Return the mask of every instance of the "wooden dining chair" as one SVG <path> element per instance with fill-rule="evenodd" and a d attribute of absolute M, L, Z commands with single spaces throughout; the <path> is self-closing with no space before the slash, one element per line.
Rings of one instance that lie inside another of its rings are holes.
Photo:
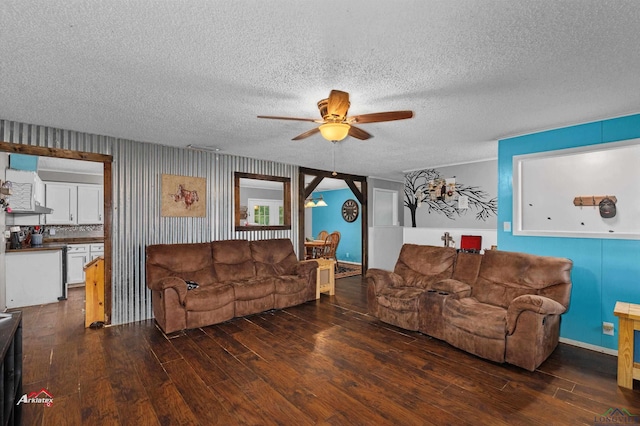
<path fill-rule="evenodd" d="M 324 250 L 324 254 L 322 257 L 326 259 L 330 259 L 335 261 L 335 266 L 336 272 L 338 269 L 338 262 L 336 254 L 338 245 L 340 240 L 341 236 L 340 232 L 334 231 L 326 238 L 325 243 Z"/>
<path fill-rule="evenodd" d="M 320 231 L 316 239 L 319 240 L 326 240 L 326 239 L 329 235 L 329 233 L 325 230 L 321 230 L 323 231 Z"/>

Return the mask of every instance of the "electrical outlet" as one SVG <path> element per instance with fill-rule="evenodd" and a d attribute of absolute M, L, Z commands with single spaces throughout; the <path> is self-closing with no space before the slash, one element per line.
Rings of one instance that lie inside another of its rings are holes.
<path fill-rule="evenodd" d="M 347 251 L 346 256 L 346 258 L 349 258 L 349 254 Z"/>
<path fill-rule="evenodd" d="M 609 322 L 603 322 L 602 325 L 602 333 L 606 335 L 614 335 L 614 324 Z"/>

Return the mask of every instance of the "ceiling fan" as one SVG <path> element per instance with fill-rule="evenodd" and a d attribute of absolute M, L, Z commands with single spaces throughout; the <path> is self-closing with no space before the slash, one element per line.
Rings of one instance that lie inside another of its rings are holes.
<path fill-rule="evenodd" d="M 359 124 L 400 120 L 412 118 L 414 112 L 409 110 L 403 111 L 396 111 L 373 113 L 347 117 L 347 113 L 350 106 L 349 97 L 349 93 L 337 90 L 332 90 L 328 98 L 321 100 L 317 103 L 322 119 L 288 117 L 274 116 L 259 116 L 257 118 L 315 122 L 322 124 L 293 138 L 292 140 L 300 140 L 308 137 L 320 132 L 324 138 L 330 141 L 335 142 L 342 140 L 347 136 L 351 136 L 358 139 L 363 140 L 370 139 L 372 135 L 353 124 Z"/>

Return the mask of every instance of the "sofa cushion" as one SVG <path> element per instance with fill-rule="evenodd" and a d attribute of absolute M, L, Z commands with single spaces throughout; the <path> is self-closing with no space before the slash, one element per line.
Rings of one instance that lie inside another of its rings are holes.
<path fill-rule="evenodd" d="M 475 335 L 493 339 L 505 339 L 506 335 L 506 309 L 499 307 L 483 303 L 472 297 L 459 299 L 447 299 L 443 311 L 443 320 L 451 325 Z"/>
<path fill-rule="evenodd" d="M 484 253 L 477 280 L 473 286 L 472 296 L 476 297 L 479 301 L 507 308 L 514 298 L 528 294 L 540 294 L 542 289 L 551 286 L 560 285 L 560 288 L 570 287 L 570 276 L 572 263 L 569 259 L 540 256 L 524 253 L 510 252 L 494 250 L 488 250 Z M 566 301 L 557 300 L 564 305 L 568 303 L 568 295 Z"/>
<path fill-rule="evenodd" d="M 421 289 L 412 287 L 401 287 L 397 288 L 384 288 L 379 294 L 377 299 L 380 306 L 399 311 L 418 311 L 419 301 L 419 297 L 425 292 Z"/>
<path fill-rule="evenodd" d="M 302 291 L 306 289 L 307 285 L 306 280 L 293 275 L 283 276 L 273 278 L 274 283 L 275 293 L 278 294 L 294 294 Z"/>
<path fill-rule="evenodd" d="M 293 275 L 298 264 L 298 260 L 295 254 L 291 240 L 287 239 L 275 239 L 271 240 L 264 240 L 252 241 L 250 244 L 252 256 L 255 266 L 257 276 L 270 276 L 274 277 L 284 275 Z"/>
<path fill-rule="evenodd" d="M 263 298 L 264 297 L 273 294 L 275 290 L 274 279 L 265 277 L 261 278 L 257 278 L 241 281 L 232 281 L 231 284 L 234 288 L 236 300 L 244 300 L 244 301 Z"/>
<path fill-rule="evenodd" d="M 212 254 L 214 266 L 218 279 L 223 282 L 253 278 L 255 275 L 254 263 L 252 258 L 250 244 L 248 240 L 226 240 L 222 241 L 215 241 L 211 243 L 212 249 Z"/>
<path fill-rule="evenodd" d="M 201 287 L 188 291 L 185 300 L 185 307 L 187 311 L 205 311 L 217 309 L 225 306 L 230 303 L 233 303 L 235 299 L 234 290 L 231 285 L 208 285 L 210 286 Z"/>
<path fill-rule="evenodd" d="M 474 284 L 477 278 L 483 257 L 483 255 L 476 253 L 459 252 L 456 257 L 455 267 L 453 274 L 453 279 L 464 282 L 470 285 Z"/>
<path fill-rule="evenodd" d="M 178 277 L 184 280 L 196 281 L 200 285 L 207 285 L 217 281 L 217 277 L 214 268 L 210 243 L 194 243 L 192 244 L 163 244 L 146 246 L 146 259 L 147 283 L 155 283 L 160 279 L 166 277 Z"/>
<path fill-rule="evenodd" d="M 429 288 L 433 283 L 444 279 L 451 278 L 453 271 L 456 254 L 456 249 L 449 247 L 442 247 L 408 244 L 404 244 L 402 248 L 397 262 L 395 266 L 394 272 L 404 278 L 404 286 L 416 287 L 424 289 Z"/>
<path fill-rule="evenodd" d="M 469 284 L 459 281 L 455 279 L 445 279 L 437 282 L 432 285 L 432 289 L 428 291 L 436 290 L 447 293 L 455 294 L 459 297 L 466 297 L 470 296 L 471 291 L 471 287 Z"/>

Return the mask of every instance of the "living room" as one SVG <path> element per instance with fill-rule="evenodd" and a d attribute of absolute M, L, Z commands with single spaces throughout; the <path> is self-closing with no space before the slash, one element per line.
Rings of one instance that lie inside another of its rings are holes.
<path fill-rule="evenodd" d="M 632 140 L 640 137 L 640 107 L 636 91 L 638 7 L 630 2 L 589 4 L 589 8 L 569 2 L 519 3 L 513 12 L 499 1 L 489 6 L 460 1 L 450 10 L 442 4 L 379 7 L 388 14 L 362 3 L 363 17 L 336 2 L 335 24 L 328 28 L 320 24 L 334 20 L 333 10 L 306 10 L 289 2 L 251 7 L 193 5 L 181 11 L 163 3 L 94 10 L 57 11 L 9 2 L 3 24 L 9 38 L 0 51 L 6 62 L 1 83 L 0 140 L 12 145 L 111 156 L 109 232 L 111 290 L 109 323 L 115 326 L 153 319 L 151 297 L 145 285 L 143 248 L 149 244 L 202 242 L 229 239 L 290 238 L 296 248 L 304 236 L 299 233 L 299 166 L 367 176 L 370 202 L 375 188 L 396 190 L 402 202 L 407 171 L 435 168 L 461 167 L 483 161 L 495 163 L 497 214 L 492 234 L 499 249 L 572 258 L 574 263 L 572 303 L 562 322 L 561 337 L 566 343 L 614 355 L 618 337 L 602 334 L 602 322 L 618 324 L 612 310 L 616 301 L 639 302 L 638 238 L 582 238 L 516 235 L 508 226 L 514 226 L 513 156 Z M 312 128 L 314 124 L 257 120 L 257 114 L 318 117 L 316 103 L 334 89 L 350 91 L 352 113 L 412 109 L 416 117 L 395 122 L 361 125 L 375 137 L 365 143 L 351 138 L 335 145 L 316 135 L 302 142 L 289 139 Z M 235 231 L 233 172 L 256 173 L 292 179 L 291 229 L 269 231 Z M 206 178 L 205 217 L 165 217 L 161 216 L 162 174 Z M 429 232 L 439 239 L 424 243 L 441 245 L 440 237 L 457 226 L 433 226 L 422 216 L 412 231 L 407 208 L 397 211 L 401 230 L 371 229 L 369 236 L 373 267 L 395 255 L 386 251 L 387 232 L 401 233 L 396 242 L 415 242 L 414 232 Z M 291 14 L 286 31 L 309 43 L 315 37 L 323 41 L 306 45 L 271 29 L 280 8 Z M 367 18 L 376 23 L 377 32 L 352 23 Z M 308 14 L 317 15 L 311 29 L 297 21 Z M 307 58 L 307 49 L 324 52 L 325 60 Z M 208 27 L 228 27 L 232 22 L 238 29 L 218 34 Z M 184 37 L 184 44 L 166 50 L 166 42 Z M 96 42 L 84 26 L 95 27 L 101 38 Z M 482 47 L 493 62 L 471 54 Z M 186 28 L 203 30 L 203 36 L 188 37 Z M 173 15 L 194 19 L 190 25 L 172 20 Z M 169 77 L 155 74 L 157 67 L 171 70 Z M 169 30 L 156 28 L 156 22 L 172 23 Z M 254 45 L 250 53 L 240 53 L 243 44 Z M 184 52 L 197 56 L 198 61 L 189 63 Z M 193 14 L 209 15 L 211 20 L 193 18 Z M 142 83 L 153 75 L 151 90 Z M 396 56 L 393 48 L 408 43 Z M 56 52 L 53 44 L 70 48 Z M 464 94 L 467 103 L 454 102 Z M 401 63 L 413 65 L 406 73 Z M 275 81 L 268 89 L 262 81 Z M 216 38 L 228 43 L 209 43 Z"/>

